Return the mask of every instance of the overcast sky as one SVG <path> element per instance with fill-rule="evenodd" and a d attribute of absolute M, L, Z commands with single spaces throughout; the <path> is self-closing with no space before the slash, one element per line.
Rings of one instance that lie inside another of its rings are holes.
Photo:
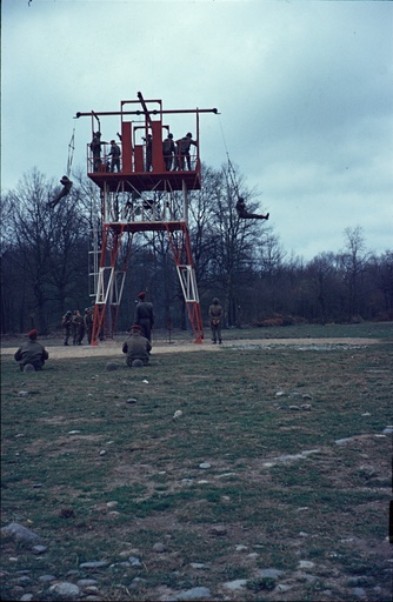
<path fill-rule="evenodd" d="M 66 170 L 69 142 L 75 127 L 75 150 L 73 168 L 85 168 L 86 143 L 90 141 L 91 127 L 90 118 L 73 119 L 77 111 L 119 111 L 120 101 L 136 99 L 139 90 L 146 99 L 162 99 L 165 109 L 219 108 L 220 115 L 201 115 L 201 160 L 217 169 L 227 161 L 227 152 L 244 177 L 249 187 L 259 190 L 260 210 L 271 212 L 270 224 L 287 254 L 309 259 L 322 252 L 337 252 L 345 247 L 344 229 L 362 227 L 367 250 L 378 253 L 393 249 L 393 3 L 388 1 L 198 0 L 33 0 L 2 0 L 1 192 L 15 188 L 20 179 L 35 167 L 47 177 L 57 182 Z M 117 123 L 106 125 L 102 119 L 103 139 L 111 139 L 118 129 Z M 187 122 L 174 136 L 179 138 L 190 129 Z"/>

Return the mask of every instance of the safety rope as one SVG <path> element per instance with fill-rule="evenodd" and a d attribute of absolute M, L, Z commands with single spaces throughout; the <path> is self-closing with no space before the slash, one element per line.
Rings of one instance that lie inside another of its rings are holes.
<path fill-rule="evenodd" d="M 75 134 L 75 129 L 74 127 L 71 139 L 68 146 L 68 151 L 67 168 L 67 172 L 66 174 L 68 178 L 70 177 L 72 169 L 73 158 L 75 146 L 74 144 Z"/>
<path fill-rule="evenodd" d="M 232 163 L 230 159 L 228 148 L 226 142 L 224 131 L 222 124 L 220 117 L 219 119 L 220 129 L 226 153 L 228 167 L 226 177 L 227 175 L 227 183 L 229 175 L 231 185 L 235 191 L 237 197 L 239 198 L 240 195 L 237 183 L 235 177 L 236 173 Z"/>

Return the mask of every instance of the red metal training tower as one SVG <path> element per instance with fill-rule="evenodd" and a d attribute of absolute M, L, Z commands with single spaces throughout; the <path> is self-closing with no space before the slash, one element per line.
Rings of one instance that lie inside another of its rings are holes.
<path fill-rule="evenodd" d="M 121 149 L 121 162 L 119 171 L 112 171 L 110 164 L 110 143 L 99 140 L 98 151 L 92 151 L 91 144 L 87 144 L 87 176 L 100 188 L 102 237 L 98 271 L 94 279 L 94 313 L 92 345 L 97 345 L 100 333 L 105 330 L 113 335 L 124 286 L 126 271 L 121 264 L 121 241 L 125 233 L 164 231 L 168 236 L 195 340 L 200 343 L 203 339 L 203 326 L 188 227 L 188 191 L 201 189 L 201 174 L 199 128 L 199 115 L 208 112 L 217 113 L 217 109 L 195 109 L 163 110 L 162 100 L 146 100 L 139 91 L 137 100 L 125 100 L 120 102 L 120 111 L 108 112 L 78 112 L 75 117 L 90 116 L 92 125 L 92 138 L 95 132 L 101 132 L 100 118 L 108 116 L 120 116 L 120 129 L 118 145 Z M 170 132 L 170 126 L 163 121 L 168 115 L 192 114 L 195 120 L 196 144 L 191 146 L 188 156 L 175 155 L 169 169 L 164 160 L 163 149 L 163 140 Z"/>

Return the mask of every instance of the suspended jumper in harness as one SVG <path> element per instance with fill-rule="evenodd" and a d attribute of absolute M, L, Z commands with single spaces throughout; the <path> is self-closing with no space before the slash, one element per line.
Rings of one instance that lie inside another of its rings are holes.
<path fill-rule="evenodd" d="M 256 214 L 248 212 L 246 206 L 244 198 L 240 196 L 238 187 L 236 181 L 236 175 L 235 170 L 230 160 L 224 134 L 221 123 L 220 123 L 222 135 L 226 151 L 228 164 L 228 168 L 227 173 L 238 200 L 235 207 L 238 214 L 239 219 L 255 219 L 268 220 L 270 215 L 269 213 L 265 214 Z"/>
<path fill-rule="evenodd" d="M 53 200 L 48 203 L 48 207 L 53 208 L 59 203 L 61 199 L 67 196 L 70 192 L 73 185 L 73 182 L 68 178 L 69 177 L 65 175 L 61 178 L 60 182 L 63 186 L 63 188 L 53 199 Z"/>
<path fill-rule="evenodd" d="M 53 208 L 65 197 L 70 193 L 73 183 L 69 178 L 69 176 L 71 173 L 73 157 L 74 149 L 74 143 L 75 131 L 74 129 L 68 148 L 67 173 L 68 174 L 63 176 L 59 182 L 63 185 L 63 189 L 48 203 L 48 208 Z"/>
<path fill-rule="evenodd" d="M 240 219 L 259 219 L 268 220 L 270 214 L 268 213 L 264 215 L 262 214 L 256 214 L 250 213 L 247 211 L 244 199 L 241 197 L 239 197 L 237 202 L 236 207 L 237 212 Z"/>

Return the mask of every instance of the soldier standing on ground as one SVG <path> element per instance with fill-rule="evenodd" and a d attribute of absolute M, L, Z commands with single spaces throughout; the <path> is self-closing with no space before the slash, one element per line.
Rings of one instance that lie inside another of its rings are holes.
<path fill-rule="evenodd" d="M 85 307 L 84 324 L 88 342 L 89 346 L 91 344 L 93 328 L 93 308 L 90 307 L 86 308 Z"/>
<path fill-rule="evenodd" d="M 220 345 L 222 342 L 221 329 L 221 325 L 223 314 L 223 309 L 217 297 L 213 298 L 213 299 L 208 311 L 209 316 L 212 335 L 212 340 L 213 344 L 219 343 Z"/>
<path fill-rule="evenodd" d="M 145 301 L 146 293 L 143 291 L 138 294 L 138 301 L 135 310 L 134 323 L 139 325 L 141 328 L 143 336 L 148 339 L 149 342 L 151 342 L 151 331 L 154 324 L 154 318 L 153 303 Z"/>
<path fill-rule="evenodd" d="M 72 318 L 73 345 L 81 345 L 84 335 L 85 330 L 83 317 L 81 315 L 79 310 L 74 310 Z"/>
<path fill-rule="evenodd" d="M 72 321 L 72 312 L 69 310 L 63 315 L 61 325 L 64 330 L 64 345 L 68 347 L 68 339 L 69 339 L 71 335 Z"/>
<path fill-rule="evenodd" d="M 36 329 L 34 329 L 27 333 L 28 340 L 24 342 L 14 355 L 14 359 L 19 362 L 20 370 L 24 370 L 25 366 L 30 365 L 34 368 L 35 371 L 42 370 L 46 360 L 48 361 L 49 355 L 45 348 L 37 341 L 38 333 Z"/>

